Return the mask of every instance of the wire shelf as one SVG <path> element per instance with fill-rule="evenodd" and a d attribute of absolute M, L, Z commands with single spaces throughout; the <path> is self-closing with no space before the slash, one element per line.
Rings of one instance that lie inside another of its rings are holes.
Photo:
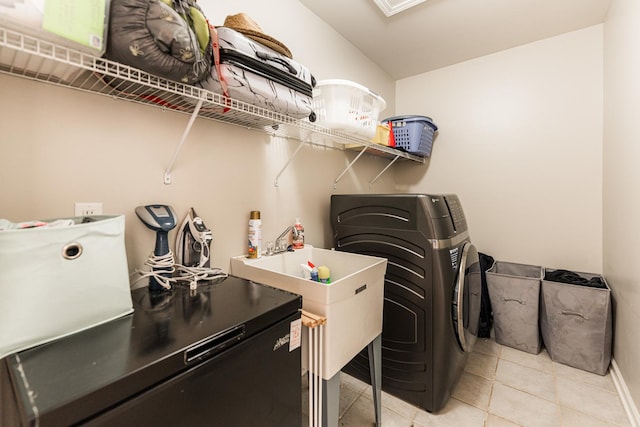
<path fill-rule="evenodd" d="M 16 76 L 82 91 L 138 103 L 190 115 L 196 112 L 198 117 L 214 120 L 248 128 L 264 130 L 274 135 L 341 149 L 353 149 L 354 144 L 371 154 L 396 160 L 403 159 L 424 163 L 424 158 L 364 140 L 358 137 L 319 126 L 305 119 L 300 120 L 217 94 L 201 88 L 164 79 L 129 66 L 59 45 L 9 29 L 0 27 L 0 73 Z"/>

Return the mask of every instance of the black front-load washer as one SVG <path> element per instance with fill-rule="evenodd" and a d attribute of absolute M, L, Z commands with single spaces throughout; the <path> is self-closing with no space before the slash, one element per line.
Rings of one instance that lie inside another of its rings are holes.
<path fill-rule="evenodd" d="M 382 343 L 382 390 L 431 412 L 436 412 L 445 405 L 462 373 L 463 369 L 477 337 L 481 298 L 481 283 L 478 251 L 470 241 L 466 220 L 459 198 L 454 195 L 401 194 L 381 195 L 333 195 L 331 199 L 331 219 L 333 228 L 335 249 L 386 258 L 388 262 L 385 280 Z M 367 352 L 361 352 L 342 370 L 364 381 L 369 381 Z"/>

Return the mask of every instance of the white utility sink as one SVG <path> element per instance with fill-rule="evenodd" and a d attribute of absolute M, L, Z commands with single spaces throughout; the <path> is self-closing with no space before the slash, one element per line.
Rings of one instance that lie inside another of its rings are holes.
<path fill-rule="evenodd" d="M 382 258 L 316 248 L 306 244 L 303 249 L 252 259 L 242 256 L 232 257 L 230 271 L 232 275 L 303 295 L 303 309 L 312 313 L 324 316 L 327 320 L 324 330 L 324 336 L 322 356 L 324 366 L 322 374 L 323 379 L 330 379 L 358 353 L 382 332 L 382 314 L 384 294 L 384 278 L 387 260 Z M 327 284 L 303 278 L 300 265 L 309 261 L 316 266 L 326 265 L 330 270 L 331 283 Z"/>

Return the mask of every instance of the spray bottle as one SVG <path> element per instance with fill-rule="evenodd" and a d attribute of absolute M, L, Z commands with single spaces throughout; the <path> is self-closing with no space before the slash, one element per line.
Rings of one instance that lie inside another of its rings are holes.
<path fill-rule="evenodd" d="M 260 211 L 251 211 L 250 215 L 248 231 L 248 251 L 247 258 L 258 258 L 261 256 L 262 242 L 262 223 L 260 217 Z"/>

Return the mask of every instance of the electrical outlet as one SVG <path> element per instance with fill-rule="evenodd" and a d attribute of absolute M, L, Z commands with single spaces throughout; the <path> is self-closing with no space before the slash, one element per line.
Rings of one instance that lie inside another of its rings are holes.
<path fill-rule="evenodd" d="M 102 202 L 76 202 L 74 206 L 75 208 L 75 216 L 82 216 L 99 215 L 103 213 L 103 206 Z"/>

